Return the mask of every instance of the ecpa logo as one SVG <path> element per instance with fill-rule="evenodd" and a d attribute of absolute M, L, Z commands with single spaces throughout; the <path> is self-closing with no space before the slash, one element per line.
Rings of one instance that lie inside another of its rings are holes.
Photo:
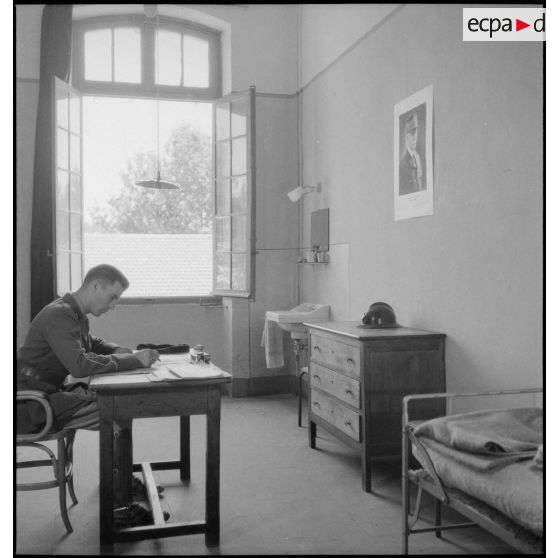
<path fill-rule="evenodd" d="M 463 41 L 545 41 L 545 8 L 463 8 Z"/>

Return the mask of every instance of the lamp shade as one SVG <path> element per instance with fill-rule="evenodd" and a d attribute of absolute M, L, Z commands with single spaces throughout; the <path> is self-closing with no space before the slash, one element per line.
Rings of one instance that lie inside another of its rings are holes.
<path fill-rule="evenodd" d="M 295 188 L 289 192 L 287 194 L 290 200 L 295 203 L 305 194 L 314 191 L 320 191 L 320 187 L 313 186 L 309 185 L 305 185 L 303 186 L 299 186 Z"/>
<path fill-rule="evenodd" d="M 136 181 L 135 184 L 141 187 L 157 189 L 161 190 L 162 189 L 179 189 L 179 186 L 175 184 L 161 179 L 159 170 L 156 179 L 152 179 Z"/>

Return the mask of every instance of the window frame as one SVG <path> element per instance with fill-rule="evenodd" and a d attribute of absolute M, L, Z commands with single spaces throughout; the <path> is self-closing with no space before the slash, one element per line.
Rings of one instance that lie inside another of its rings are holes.
<path fill-rule="evenodd" d="M 255 156 L 256 152 L 255 145 L 256 128 L 255 121 L 255 105 L 256 91 L 255 86 L 250 86 L 248 90 L 231 93 L 214 102 L 213 165 L 214 174 L 213 197 L 214 216 L 213 223 L 213 293 L 222 296 L 244 298 L 251 300 L 255 300 L 255 263 L 256 257 L 255 221 L 256 169 Z M 217 190 L 219 181 L 228 178 L 230 189 L 236 176 L 233 172 L 233 166 L 232 145 L 235 139 L 241 139 L 244 135 L 246 139 L 246 194 L 244 211 L 238 213 L 232 210 L 232 194 L 229 198 L 230 209 L 222 213 L 218 211 L 217 204 L 218 194 Z M 229 254 L 229 259 L 230 284 L 233 280 L 233 272 L 232 257 L 236 254 L 244 254 L 246 258 L 245 271 L 246 289 L 220 288 L 217 284 L 218 254 Z M 247 101 L 246 114 L 246 133 L 239 136 L 232 135 L 232 104 L 245 99 Z M 245 250 L 237 251 L 233 246 L 233 217 L 242 215 L 246 216 L 245 243 Z M 230 147 L 229 156 L 230 172 L 223 177 L 218 175 L 217 149 L 219 144 L 227 143 Z M 229 133 L 227 138 L 219 138 L 217 130 L 218 124 L 216 110 L 226 103 L 229 108 Z M 219 218 L 230 218 L 228 249 L 218 249 L 217 223 Z"/>
<path fill-rule="evenodd" d="M 76 290 L 80 286 L 84 276 L 83 182 L 83 120 L 81 94 L 68 84 L 56 76 L 52 76 L 51 82 L 53 105 L 52 109 L 53 119 L 52 157 L 54 161 L 52 182 L 54 191 L 53 224 L 52 228 L 54 253 L 53 266 L 54 292 L 56 296 L 62 296 L 68 290 Z M 64 209 L 58 206 L 58 198 L 60 173 L 66 173 L 67 177 L 66 183 L 67 205 Z M 79 208 L 72 205 L 72 176 L 78 180 L 79 200 Z M 79 148 L 77 155 L 79 162 L 78 170 L 72 168 L 73 149 L 72 137 L 77 138 Z M 65 152 L 66 166 L 59 166 L 61 155 L 60 134 L 64 135 L 66 139 Z M 66 229 L 68 247 L 61 247 L 58 233 L 63 224 Z M 59 265 L 65 256 L 67 260 L 69 275 L 63 282 L 60 278 L 63 273 Z M 80 217 L 79 233 L 76 237 L 72 228 L 72 219 L 75 215 Z M 67 118 L 65 123 L 60 123 L 59 110 L 62 102 L 66 105 L 64 111 Z M 72 109 L 72 99 L 76 101 L 79 109 L 76 114 Z M 79 268 L 74 276 L 75 255 L 79 260 Z M 73 116 L 77 116 L 77 130 L 74 125 Z M 60 284 L 67 284 L 64 289 L 60 290 Z"/>
<path fill-rule="evenodd" d="M 221 63 L 220 32 L 197 24 L 163 16 L 158 16 L 158 20 L 139 14 L 130 14 L 126 15 L 102 16 L 73 21 L 72 56 L 72 69 L 71 84 L 84 95 L 114 95 L 130 97 L 159 98 L 205 101 L 214 101 L 221 96 Z M 91 30 L 112 29 L 116 27 L 140 27 L 141 68 L 141 83 L 129 83 L 110 81 L 85 80 L 85 49 L 84 44 L 86 32 Z M 207 40 L 209 45 L 209 86 L 205 88 L 200 87 L 161 85 L 155 83 L 155 58 L 144 56 L 144 52 L 155 52 L 155 30 L 157 29 L 162 30 L 178 31 L 182 33 Z"/>
<path fill-rule="evenodd" d="M 179 31 L 184 34 L 207 39 L 209 43 L 209 88 L 161 85 L 155 84 L 155 56 L 151 62 L 142 54 L 147 51 L 154 52 L 156 20 L 149 18 L 142 14 L 126 14 L 94 17 L 73 21 L 71 86 L 82 96 L 140 97 L 146 99 L 168 99 L 217 103 L 227 98 L 222 96 L 221 32 L 183 20 L 160 16 L 158 29 L 163 30 Z M 119 27 L 137 27 L 140 26 L 141 64 L 141 82 L 136 84 L 110 81 L 93 81 L 84 79 L 85 66 L 84 59 L 84 37 L 86 31 Z M 254 273 L 255 269 L 254 200 L 255 194 L 255 133 L 252 125 L 251 132 L 251 141 L 248 145 L 252 179 L 249 185 L 248 199 L 251 225 L 247 231 L 248 291 L 215 291 L 214 287 L 207 295 L 192 295 L 160 297 L 153 296 L 133 297 L 122 296 L 121 302 L 125 304 L 172 304 L 197 303 L 203 306 L 222 305 L 222 296 L 253 298 L 255 285 Z M 255 112 L 255 87 L 251 86 L 252 99 L 250 109 L 252 120 Z M 212 149 L 212 166 L 215 173 L 215 157 Z M 216 267 L 214 263 L 213 274 L 213 286 L 215 283 Z M 215 203 L 215 191 L 212 187 L 213 202 Z M 215 231 L 213 231 L 213 243 L 215 243 Z"/>

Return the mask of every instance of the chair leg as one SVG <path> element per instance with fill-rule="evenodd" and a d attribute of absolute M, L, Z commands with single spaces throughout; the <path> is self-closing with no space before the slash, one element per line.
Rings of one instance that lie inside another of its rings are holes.
<path fill-rule="evenodd" d="M 73 529 L 69 520 L 66 504 L 66 448 L 65 439 L 62 437 L 58 439 L 58 448 L 57 471 L 59 494 L 60 508 L 63 521 L 68 533 L 72 533 Z"/>
<path fill-rule="evenodd" d="M 67 480 L 69 493 L 73 503 L 75 506 L 78 502 L 74 492 L 73 463 L 73 447 L 75 435 L 75 431 L 72 431 L 68 437 L 67 446 L 67 465 L 69 469 L 69 472 Z"/>
<path fill-rule="evenodd" d="M 438 499 L 436 499 L 435 506 L 435 523 L 436 527 L 441 526 L 441 501 Z M 441 538 L 441 529 L 436 529 L 435 534 L 437 538 Z"/>

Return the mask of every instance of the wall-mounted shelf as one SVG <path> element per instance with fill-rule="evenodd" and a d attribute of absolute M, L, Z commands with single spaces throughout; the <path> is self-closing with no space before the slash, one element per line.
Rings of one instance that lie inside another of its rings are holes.
<path fill-rule="evenodd" d="M 330 263 L 329 261 L 323 262 L 311 262 L 303 261 L 301 262 L 297 262 L 297 264 L 314 265 L 325 265 Z"/>

